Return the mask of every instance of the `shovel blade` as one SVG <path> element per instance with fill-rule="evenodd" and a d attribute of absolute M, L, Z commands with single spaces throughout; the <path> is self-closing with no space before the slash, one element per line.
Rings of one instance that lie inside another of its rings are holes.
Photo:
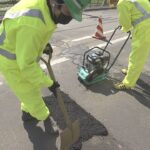
<path fill-rule="evenodd" d="M 69 150 L 70 146 L 78 140 L 80 136 L 80 124 L 78 120 L 77 120 L 75 121 L 71 124 L 71 127 L 73 128 L 68 128 L 68 127 L 63 130 L 60 134 L 60 150 Z"/>

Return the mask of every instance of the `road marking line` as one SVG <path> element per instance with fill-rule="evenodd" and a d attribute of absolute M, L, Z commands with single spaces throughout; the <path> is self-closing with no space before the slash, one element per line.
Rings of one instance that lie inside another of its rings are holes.
<path fill-rule="evenodd" d="M 128 36 L 124 36 L 124 37 L 113 40 L 110 42 L 113 44 L 120 42 L 126 39 L 127 37 Z M 99 47 L 103 47 L 107 44 L 105 43 L 103 43 L 95 46 Z M 92 45 L 92 47 L 93 47 L 93 46 Z"/>
<path fill-rule="evenodd" d="M 64 62 L 69 60 L 69 58 L 63 57 L 52 61 L 51 64 L 51 65 L 55 65 L 59 63 Z"/>
<path fill-rule="evenodd" d="M 52 60 L 51 63 L 52 66 L 66 61 L 71 60 L 65 57 L 63 57 L 55 60 Z M 42 69 L 46 69 L 47 68 L 45 64 L 43 63 L 41 63 L 40 66 Z"/>
<path fill-rule="evenodd" d="M 92 38 L 92 36 L 86 36 L 84 37 L 72 40 L 72 42 L 76 42 L 87 39 Z"/>
<path fill-rule="evenodd" d="M 128 36 L 124 36 L 124 37 L 113 40 L 112 41 L 111 43 L 114 44 L 122 41 L 126 39 L 127 39 Z"/>
<path fill-rule="evenodd" d="M 72 42 L 76 42 L 87 39 L 92 38 L 92 34 L 91 36 L 87 36 L 79 38 L 72 40 Z M 105 34 L 111 33 L 115 30 L 110 30 L 105 32 L 103 33 Z"/>
<path fill-rule="evenodd" d="M 51 65 L 55 65 L 66 61 L 71 60 L 69 58 L 63 57 L 52 61 L 51 60 Z M 113 44 L 120 42 L 126 39 L 127 37 L 128 36 L 124 36 L 124 37 L 113 40 L 110 42 Z M 95 47 L 101 47 L 101 48 L 105 46 L 106 44 L 107 43 L 103 43 L 95 46 L 93 46 L 90 48 Z M 40 65 L 42 69 L 46 69 L 46 65 L 43 63 L 40 64 Z"/>

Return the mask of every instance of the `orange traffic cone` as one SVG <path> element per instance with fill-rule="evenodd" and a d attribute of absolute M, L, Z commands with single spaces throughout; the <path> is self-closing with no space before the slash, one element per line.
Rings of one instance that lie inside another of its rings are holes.
<path fill-rule="evenodd" d="M 98 19 L 98 26 L 97 24 L 95 35 L 91 36 L 94 38 L 101 40 L 106 41 L 106 36 L 103 35 L 103 31 L 102 20 L 100 16 Z"/>

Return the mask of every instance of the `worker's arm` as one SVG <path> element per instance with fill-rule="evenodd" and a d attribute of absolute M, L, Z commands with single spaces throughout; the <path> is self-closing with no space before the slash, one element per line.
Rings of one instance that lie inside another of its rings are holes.
<path fill-rule="evenodd" d="M 130 7 L 131 9 L 130 4 L 131 3 L 125 0 L 119 0 L 118 4 L 117 5 L 118 12 L 119 18 L 119 22 L 122 27 L 122 31 L 127 32 L 132 28 L 131 19 L 131 15 L 130 11 L 131 13 Z"/>
<path fill-rule="evenodd" d="M 44 74 L 43 70 L 42 70 L 37 62 L 37 59 L 42 50 L 41 49 L 41 44 L 43 44 L 43 40 L 41 36 L 39 35 L 42 34 L 35 29 L 31 27 L 25 26 L 23 26 L 18 29 L 16 37 L 16 51 L 17 63 L 24 78 L 27 82 L 30 82 L 34 89 L 34 87 L 36 87 L 40 88 L 41 87 L 50 87 L 53 83 L 53 82 L 49 77 Z"/>

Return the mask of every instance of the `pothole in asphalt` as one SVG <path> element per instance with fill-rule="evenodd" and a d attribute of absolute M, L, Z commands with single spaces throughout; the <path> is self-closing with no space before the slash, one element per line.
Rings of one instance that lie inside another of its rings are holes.
<path fill-rule="evenodd" d="M 70 149 L 71 150 L 81 150 L 82 146 L 82 143 L 87 141 L 93 137 L 94 136 L 104 136 L 108 135 L 108 134 L 107 130 L 103 124 L 94 118 L 91 114 L 87 112 L 81 107 L 73 100 L 66 94 L 62 92 L 61 93 L 64 100 L 65 104 L 65 105 L 70 116 L 70 117 L 73 121 L 77 119 L 80 121 L 80 137 L 78 141 L 74 144 L 72 146 Z M 50 109 L 51 112 L 54 119 L 57 123 L 59 127 L 59 128 L 63 129 L 66 128 L 62 113 L 61 112 L 56 100 L 53 96 L 48 96 L 50 97 L 45 97 L 44 99 L 47 105 Z"/>

